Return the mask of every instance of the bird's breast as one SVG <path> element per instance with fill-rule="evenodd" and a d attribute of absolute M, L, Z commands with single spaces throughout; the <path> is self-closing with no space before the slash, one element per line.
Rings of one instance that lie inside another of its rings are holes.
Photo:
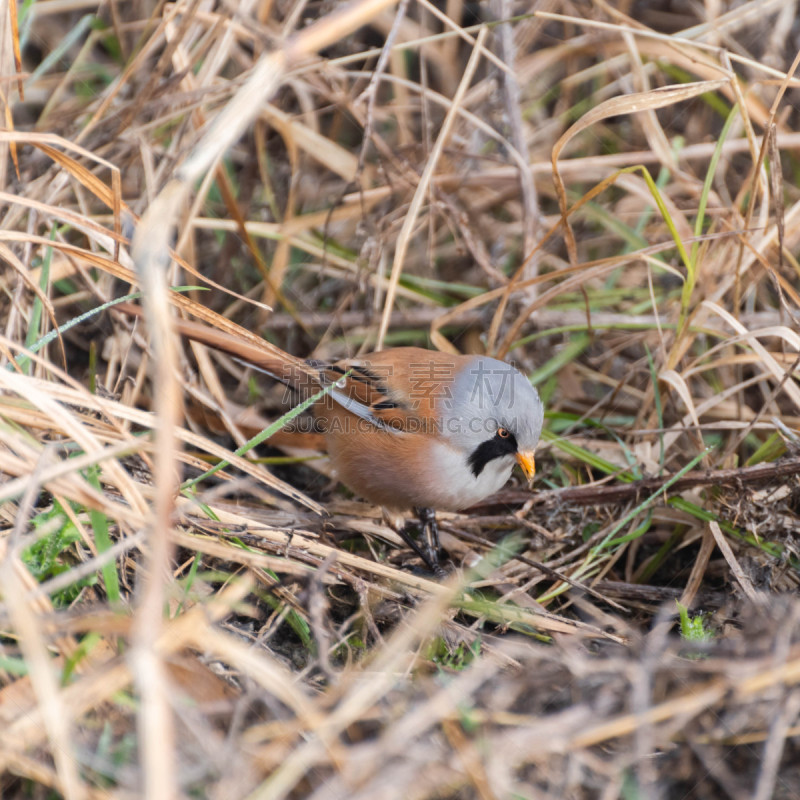
<path fill-rule="evenodd" d="M 477 477 L 469 465 L 468 454 L 441 441 L 436 441 L 430 452 L 432 474 L 436 476 L 436 487 L 438 495 L 438 505 L 431 506 L 447 510 L 457 511 L 473 505 L 500 490 L 510 478 L 514 463 L 513 457 L 505 456 L 491 460 Z"/>

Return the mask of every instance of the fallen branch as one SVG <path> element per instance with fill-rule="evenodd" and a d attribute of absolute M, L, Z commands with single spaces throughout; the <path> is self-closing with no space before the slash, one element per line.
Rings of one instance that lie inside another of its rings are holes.
<path fill-rule="evenodd" d="M 625 484 L 592 484 L 537 492 L 533 494 L 521 489 L 515 489 L 499 492 L 480 506 L 519 505 L 531 501 L 538 506 L 544 505 L 551 507 L 568 504 L 580 505 L 615 504 L 632 501 L 637 502 L 660 490 L 671 480 L 669 475 L 635 481 Z M 670 488 L 672 494 L 691 488 L 710 485 L 737 488 L 789 477 L 800 474 L 800 456 L 785 458 L 775 462 L 764 463 L 748 467 L 714 470 L 700 470 L 688 473 L 674 482 Z"/>

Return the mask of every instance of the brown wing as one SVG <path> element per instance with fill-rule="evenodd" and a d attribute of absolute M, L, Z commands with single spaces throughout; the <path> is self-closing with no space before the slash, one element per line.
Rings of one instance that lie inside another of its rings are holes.
<path fill-rule="evenodd" d="M 438 419 L 437 404 L 445 403 L 450 396 L 453 376 L 470 358 L 410 347 L 404 347 L 367 355 L 359 359 L 351 359 L 320 367 L 324 384 L 339 383 L 328 397 L 318 403 L 315 412 L 318 418 L 324 421 L 325 416 L 335 412 L 335 405 L 341 406 L 360 417 L 373 422 L 378 426 L 406 432 L 434 432 Z"/>

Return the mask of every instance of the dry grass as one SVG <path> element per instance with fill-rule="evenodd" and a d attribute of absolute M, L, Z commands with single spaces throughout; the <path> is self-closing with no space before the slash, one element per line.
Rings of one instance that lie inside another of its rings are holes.
<path fill-rule="evenodd" d="M 5 129 L 0 131 L 4 332 L 0 340 L 0 515 L 0 791 L 9 797 L 410 798 L 800 798 L 800 575 L 797 434 L 800 423 L 800 214 L 796 3 L 779 0 L 696 4 L 542 0 L 537 3 L 385 2 L 100 3 L 43 0 L 5 9 L 0 24 Z M 513 486 L 466 515 L 443 515 L 443 543 L 452 560 L 450 580 L 435 582 L 375 510 L 335 485 L 315 437 L 278 434 L 254 448 L 236 449 L 287 411 L 283 390 L 219 354 L 174 339 L 168 324 L 170 303 L 182 314 L 242 327 L 299 356 L 328 358 L 403 342 L 514 359 L 536 382 L 548 411 L 535 494 Z M 146 306 L 147 325 L 107 307 L 132 295 Z"/>

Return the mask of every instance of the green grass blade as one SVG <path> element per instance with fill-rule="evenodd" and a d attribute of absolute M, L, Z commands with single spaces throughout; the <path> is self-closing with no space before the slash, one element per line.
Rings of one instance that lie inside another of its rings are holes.
<path fill-rule="evenodd" d="M 234 452 L 236 456 L 241 456 L 268 439 L 287 424 L 309 408 L 318 400 L 326 395 L 334 389 L 335 385 L 331 384 L 300 403 L 263 430 L 246 442 Z M 198 477 L 185 481 L 180 489 L 185 492 L 231 464 L 229 460 L 223 460 Z M 350 375 L 347 371 L 337 383 Z"/>
<path fill-rule="evenodd" d="M 102 554 L 112 547 L 112 542 L 110 536 L 107 516 L 102 512 L 91 508 L 89 513 L 98 555 Z M 112 561 L 101 566 L 101 572 L 107 595 L 112 606 L 118 607 L 122 604 L 116 563 Z M 95 466 L 88 470 L 88 481 L 92 487 L 102 493 L 99 467 Z"/>

